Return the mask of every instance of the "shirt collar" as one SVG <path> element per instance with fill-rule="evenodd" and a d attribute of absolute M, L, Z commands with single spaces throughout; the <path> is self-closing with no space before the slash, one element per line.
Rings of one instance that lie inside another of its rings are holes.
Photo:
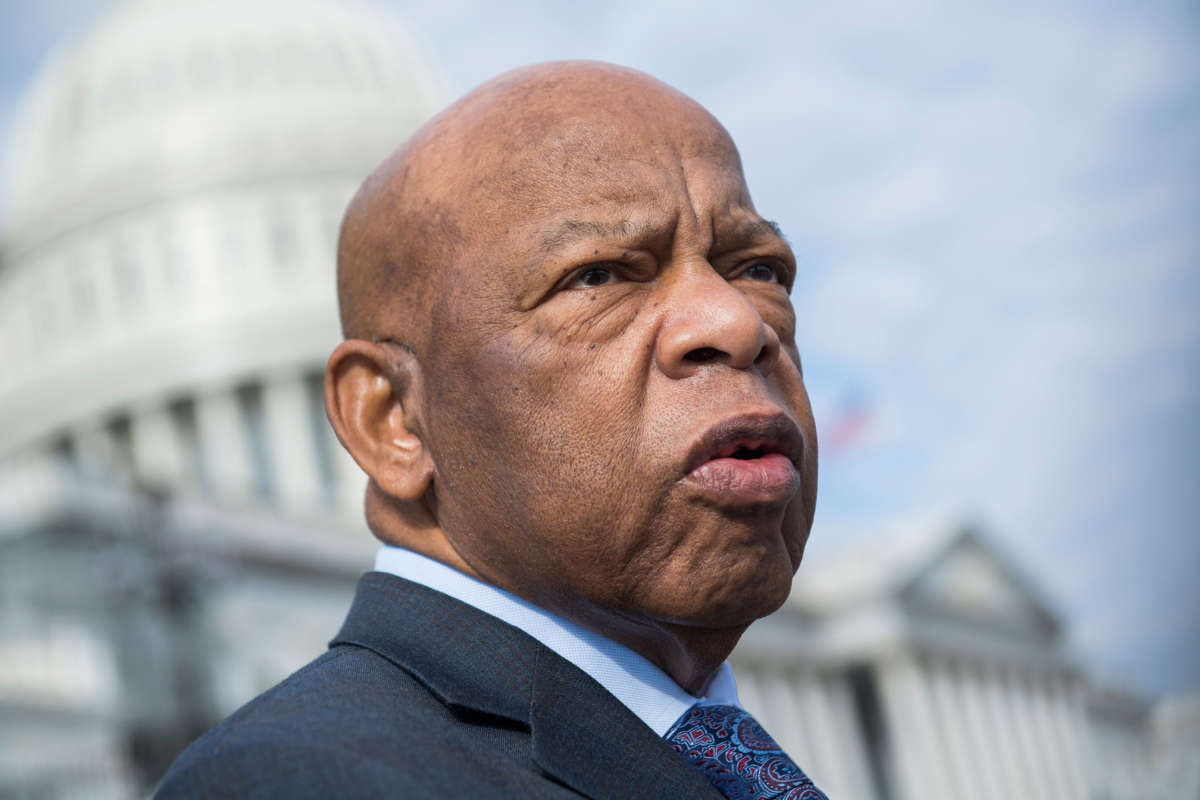
<path fill-rule="evenodd" d="M 718 704 L 739 705 L 734 677 L 727 662 L 722 664 L 703 697 L 696 697 L 686 692 L 664 672 L 638 653 L 600 634 L 538 607 L 508 592 L 473 578 L 431 558 L 402 548 L 384 545 L 376 555 L 375 570 L 392 574 L 451 596 L 520 629 L 578 667 L 603 686 L 660 736 L 664 736 L 673 724 L 692 706 Z"/>

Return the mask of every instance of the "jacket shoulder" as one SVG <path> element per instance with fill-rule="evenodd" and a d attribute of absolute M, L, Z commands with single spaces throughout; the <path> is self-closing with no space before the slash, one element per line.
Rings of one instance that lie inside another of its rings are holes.
<path fill-rule="evenodd" d="M 452 797 L 478 790 L 481 781 L 491 785 L 515 782 L 512 796 L 521 796 L 517 785 L 530 778 L 528 730 L 495 720 L 475 720 L 455 714 L 405 671 L 368 649 L 339 645 L 252 701 L 193 743 L 170 767 L 155 796 L 160 798 L 373 797 L 398 794 L 415 797 Z"/>

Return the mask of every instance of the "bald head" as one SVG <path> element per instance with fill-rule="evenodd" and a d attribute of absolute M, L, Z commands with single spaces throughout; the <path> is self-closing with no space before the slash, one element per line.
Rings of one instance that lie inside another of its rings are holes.
<path fill-rule="evenodd" d="M 736 149 L 723 127 L 699 104 L 664 83 L 635 70 L 597 62 L 556 62 L 517 69 L 481 85 L 432 119 L 378 167 L 358 191 L 345 216 L 338 245 L 338 296 L 345 338 L 396 340 L 424 355 L 442 297 L 486 249 L 489 241 L 506 233 L 507 222 L 571 195 L 584 198 L 598 190 L 598 176 L 611 177 L 614 158 L 655 159 L 670 154 L 677 160 L 716 154 L 737 160 Z"/>

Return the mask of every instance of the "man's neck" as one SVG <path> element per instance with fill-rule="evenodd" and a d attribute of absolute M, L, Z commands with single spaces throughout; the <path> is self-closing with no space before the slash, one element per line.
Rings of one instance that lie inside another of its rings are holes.
<path fill-rule="evenodd" d="M 693 693 L 689 692 L 675 678 L 634 648 L 469 575 L 419 553 L 404 549 L 384 546 L 376 558 L 376 569 L 419 583 L 465 602 L 522 630 L 588 673 L 661 735 L 689 707 L 697 701 L 737 705 L 736 686 L 728 664 L 718 664 Z"/>
<path fill-rule="evenodd" d="M 637 619 L 583 602 L 556 602 L 555 598 L 530 596 L 511 587 L 497 586 L 503 590 L 541 609 L 571 621 L 618 643 L 647 659 L 689 694 L 701 697 L 749 624 L 730 628 L 704 628 L 646 619 Z M 434 519 L 430 510 L 417 504 L 398 504 L 381 495 L 372 498 L 369 493 L 367 507 L 367 525 L 385 545 L 402 548 L 422 555 L 483 583 L 496 586 L 468 563 Z"/>

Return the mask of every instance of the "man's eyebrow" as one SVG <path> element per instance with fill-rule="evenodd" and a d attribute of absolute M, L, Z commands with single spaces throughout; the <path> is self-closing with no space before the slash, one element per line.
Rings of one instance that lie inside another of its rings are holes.
<path fill-rule="evenodd" d="M 656 231 L 655 226 L 644 223 L 637 223 L 627 220 L 611 222 L 568 220 L 542 238 L 540 245 L 543 252 L 552 252 L 582 239 L 590 238 L 601 239 L 636 240 Z"/>
<path fill-rule="evenodd" d="M 736 222 L 723 232 L 722 238 L 729 239 L 741 239 L 748 240 L 767 235 L 777 237 L 787 242 L 787 238 L 777 222 L 761 218 L 753 218 Z"/>

